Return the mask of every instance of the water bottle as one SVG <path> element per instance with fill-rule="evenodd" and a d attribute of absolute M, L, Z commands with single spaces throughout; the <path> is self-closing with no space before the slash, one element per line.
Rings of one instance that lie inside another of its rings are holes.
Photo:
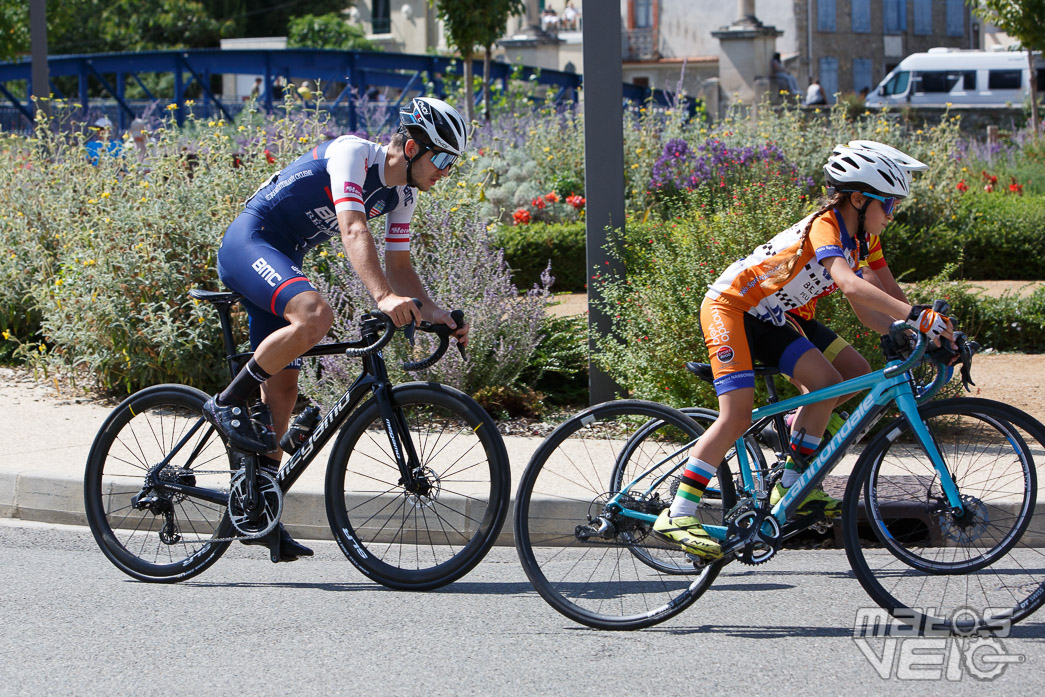
<path fill-rule="evenodd" d="M 279 446 L 288 454 L 293 455 L 310 436 L 315 426 L 320 421 L 320 409 L 316 406 L 309 406 L 299 414 L 280 440 Z"/>

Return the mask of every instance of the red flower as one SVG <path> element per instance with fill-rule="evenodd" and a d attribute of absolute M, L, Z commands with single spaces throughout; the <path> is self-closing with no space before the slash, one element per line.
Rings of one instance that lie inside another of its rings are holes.
<path fill-rule="evenodd" d="M 268 149 L 264 149 L 264 154 L 269 164 L 275 164 L 276 161 Z"/>
<path fill-rule="evenodd" d="M 542 197 L 538 197 L 533 199 L 531 203 L 534 207 L 538 209 L 542 209 L 546 207 L 545 201 Z"/>
<path fill-rule="evenodd" d="M 585 205 L 586 201 L 584 197 L 577 195 L 572 195 L 566 198 L 566 202 L 577 210 L 582 209 Z"/>
<path fill-rule="evenodd" d="M 553 191 L 545 195 L 544 198 L 547 201 L 551 203 L 559 202 L 560 199 L 557 193 Z"/>
<path fill-rule="evenodd" d="M 524 208 L 519 207 L 513 214 L 513 218 L 517 225 L 524 225 L 529 223 L 531 219 L 530 212 Z"/>
<path fill-rule="evenodd" d="M 964 194 L 969 188 L 969 186 L 963 181 L 965 180 L 961 180 L 957 185 L 957 189 L 962 193 Z"/>

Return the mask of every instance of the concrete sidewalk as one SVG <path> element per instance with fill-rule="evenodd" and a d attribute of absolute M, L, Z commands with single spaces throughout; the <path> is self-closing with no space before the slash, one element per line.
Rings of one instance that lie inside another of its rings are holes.
<path fill-rule="evenodd" d="M 10 369 L 0 367 L 0 423 L 7 424 L 8 434 L 7 446 L 0 452 L 0 516 L 49 523 L 87 525 L 83 503 L 83 476 L 91 446 L 97 432 L 114 406 L 98 401 L 67 396 L 57 390 L 57 386 L 33 381 Z M 326 518 L 323 490 L 326 463 L 331 445 L 327 445 L 294 486 L 285 501 L 283 521 L 295 536 L 310 539 L 333 539 Z M 542 437 L 506 436 L 505 442 L 511 464 L 513 497 L 520 475 Z M 510 513 L 499 543 L 512 545 Z"/>

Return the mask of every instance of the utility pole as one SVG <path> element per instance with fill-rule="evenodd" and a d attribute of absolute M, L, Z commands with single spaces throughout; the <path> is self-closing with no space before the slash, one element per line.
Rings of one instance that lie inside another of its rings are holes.
<path fill-rule="evenodd" d="M 612 329 L 611 317 L 594 306 L 591 301 L 601 297 L 600 290 L 592 278 L 597 274 L 604 276 L 624 271 L 621 265 L 606 253 L 606 228 L 623 229 L 625 222 L 625 197 L 623 143 L 622 30 L 620 11 L 615 1 L 610 8 L 593 2 L 585 3 L 582 35 L 584 68 L 583 87 L 585 165 L 587 283 L 589 306 L 589 374 L 590 400 L 592 404 L 616 398 L 619 388 L 608 375 L 596 366 L 593 357 L 596 352 L 595 337 L 609 335 Z"/>
<path fill-rule="evenodd" d="M 51 115 L 47 38 L 46 9 L 46 0 L 30 0 L 31 67 L 31 95 L 37 98 L 37 108 L 42 109 L 47 116 Z"/>

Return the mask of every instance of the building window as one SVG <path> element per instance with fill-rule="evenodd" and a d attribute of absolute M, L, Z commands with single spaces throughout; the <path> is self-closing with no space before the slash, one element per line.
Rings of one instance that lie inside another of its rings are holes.
<path fill-rule="evenodd" d="M 372 5 L 372 32 L 375 34 L 387 34 L 391 32 L 390 5 L 390 0 L 373 0 Z"/>
<path fill-rule="evenodd" d="M 817 29 L 821 32 L 832 32 L 836 31 L 836 9 L 835 0 L 817 0 Z"/>
<path fill-rule="evenodd" d="M 870 33 L 870 0 L 851 0 L 852 22 L 851 28 L 853 33 Z"/>
<path fill-rule="evenodd" d="M 906 0 L 884 0 L 883 7 L 883 32 L 886 34 L 892 34 L 905 33 L 907 26 Z"/>
<path fill-rule="evenodd" d="M 653 0 L 634 0 L 634 6 L 635 28 L 648 28 L 653 26 Z"/>
<path fill-rule="evenodd" d="M 838 59 L 833 57 L 821 57 L 819 60 L 819 81 L 829 103 L 834 102 L 834 95 L 839 91 L 838 82 Z"/>
<path fill-rule="evenodd" d="M 855 91 L 861 91 L 866 88 L 870 92 L 876 85 L 873 79 L 873 63 L 872 59 L 862 58 L 854 58 L 852 67 L 853 77 L 853 87 Z"/>
<path fill-rule="evenodd" d="M 932 35 L 932 0 L 913 0 L 914 8 L 914 35 Z"/>
<path fill-rule="evenodd" d="M 946 34 L 949 36 L 964 36 L 965 32 L 965 0 L 946 0 Z"/>

